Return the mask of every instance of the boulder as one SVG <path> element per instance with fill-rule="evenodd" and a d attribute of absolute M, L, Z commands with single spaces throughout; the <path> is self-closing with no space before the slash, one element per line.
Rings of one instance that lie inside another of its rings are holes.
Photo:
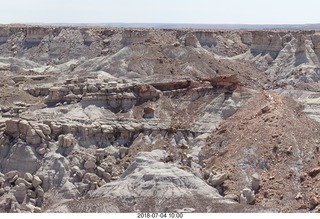
<path fill-rule="evenodd" d="M 219 185 L 223 183 L 228 177 L 226 173 L 216 174 L 211 173 L 209 176 L 208 183 L 212 186 L 214 187 Z"/>
<path fill-rule="evenodd" d="M 20 174 L 20 172 L 16 170 L 13 170 L 8 172 L 4 175 L 4 179 L 7 180 L 9 180 L 15 177 L 15 176 L 19 176 Z"/>
<path fill-rule="evenodd" d="M 79 175 L 74 174 L 72 178 L 73 179 L 69 181 L 73 183 L 77 182 L 81 182 L 82 181 L 82 177 L 78 176 Z"/>
<path fill-rule="evenodd" d="M 112 156 L 116 159 L 120 158 L 119 157 L 119 149 L 113 146 L 107 146 L 109 147 L 105 148 L 105 151 L 106 155 Z"/>
<path fill-rule="evenodd" d="M 20 176 L 16 175 L 14 177 L 8 180 L 9 183 L 14 183 L 19 177 Z"/>
<path fill-rule="evenodd" d="M 101 177 L 106 183 L 110 182 L 112 178 L 111 174 L 107 172 L 103 172 Z"/>
<path fill-rule="evenodd" d="M 34 213 L 42 213 L 42 209 L 39 207 L 34 207 L 33 210 Z"/>
<path fill-rule="evenodd" d="M 84 164 L 84 168 L 87 170 L 91 169 L 95 169 L 96 167 L 95 161 L 94 163 L 92 160 L 88 160 L 90 161 L 86 161 Z"/>
<path fill-rule="evenodd" d="M 40 184 L 41 186 L 42 181 L 38 176 L 34 176 L 32 180 L 32 184 L 35 188 L 39 186 Z"/>
<path fill-rule="evenodd" d="M 41 143 L 42 142 L 41 138 L 36 131 L 36 130 L 30 127 L 29 127 L 26 138 L 26 142 L 33 145 L 37 145 Z"/>
<path fill-rule="evenodd" d="M 101 180 L 100 179 L 95 173 L 86 173 L 83 178 L 83 182 L 88 184 L 91 183 L 97 183 Z"/>
<path fill-rule="evenodd" d="M 46 97 L 45 102 L 45 103 L 50 104 L 59 103 L 57 102 L 62 102 L 64 101 L 64 97 L 69 94 L 69 88 L 67 87 L 51 87 L 49 90 L 49 95 Z"/>
<path fill-rule="evenodd" d="M 79 170 L 80 172 L 80 168 L 77 166 L 72 166 L 71 169 L 70 169 L 72 174 L 76 174 Z"/>
<path fill-rule="evenodd" d="M 24 179 L 29 182 L 32 182 L 33 177 L 31 173 L 26 172 L 24 175 Z"/>
<path fill-rule="evenodd" d="M 6 134 L 15 138 L 19 137 L 19 128 L 18 126 L 19 120 L 15 119 L 11 119 L 6 121 L 6 128 L 5 132 Z"/>
<path fill-rule="evenodd" d="M 31 146 L 24 142 L 18 141 L 17 143 L 12 146 L 10 151 L 8 155 L 3 159 L 2 163 L 2 167 L 4 172 L 8 172 L 12 170 L 16 170 L 22 173 L 23 174 L 27 172 L 32 173 L 36 172 L 39 168 L 41 165 L 41 159 L 33 146 Z"/>
<path fill-rule="evenodd" d="M 33 184 L 29 182 L 22 178 L 18 178 L 15 182 L 16 185 L 18 185 L 22 183 L 26 186 L 26 188 L 30 189 L 30 188 L 34 187 L 31 185 Z"/>
<path fill-rule="evenodd" d="M 243 189 L 240 193 L 240 203 L 243 204 L 249 204 L 253 203 L 254 199 L 255 201 L 255 196 L 254 191 L 250 190 L 252 189 L 247 188 Z"/>
<path fill-rule="evenodd" d="M 15 189 L 14 196 L 19 204 L 23 203 L 25 199 L 26 195 L 26 190 L 27 192 L 26 186 L 22 183 L 21 183 L 15 187 Z"/>
<path fill-rule="evenodd" d="M 40 147 L 39 146 L 36 150 L 40 155 L 44 155 L 47 151 L 46 152 L 46 148 Z"/>
<path fill-rule="evenodd" d="M 83 178 L 85 173 L 85 170 L 79 170 L 78 172 L 77 170 L 75 174 L 77 174 L 75 175 L 81 178 Z"/>
<path fill-rule="evenodd" d="M 106 184 L 106 181 L 102 179 L 101 179 L 98 184 L 99 188 L 100 187 Z"/>
<path fill-rule="evenodd" d="M 41 179 L 39 180 L 43 181 L 45 176 L 44 175 L 43 173 L 37 173 L 37 176 Z"/>
<path fill-rule="evenodd" d="M 49 136 L 51 134 L 51 130 L 49 125 L 43 124 L 38 124 L 39 128 L 40 128 L 44 135 Z"/>
<path fill-rule="evenodd" d="M 18 124 L 20 137 L 21 139 L 26 140 L 26 137 L 29 129 L 31 129 L 31 127 L 28 121 L 24 120 L 20 120 Z"/>
<path fill-rule="evenodd" d="M 258 173 L 254 173 L 252 176 L 251 187 L 252 190 L 256 192 L 259 190 L 260 186 L 261 178 L 259 174 Z"/>
<path fill-rule="evenodd" d="M 61 148 L 62 147 L 66 148 L 71 146 L 75 144 L 76 144 L 77 141 L 76 140 L 72 134 L 67 134 L 65 135 L 60 135 L 58 139 L 58 144 Z"/>
<path fill-rule="evenodd" d="M 96 170 L 97 175 L 100 177 L 102 177 L 102 176 L 105 172 L 105 171 L 102 167 L 98 166 Z"/>
<path fill-rule="evenodd" d="M 35 191 L 38 198 L 39 197 L 43 197 L 44 195 L 44 191 L 41 186 L 38 186 Z"/>
<path fill-rule="evenodd" d="M 100 166 L 102 168 L 106 171 L 104 172 L 107 172 L 111 174 L 112 173 L 113 165 L 109 163 L 101 163 Z"/>
<path fill-rule="evenodd" d="M 105 150 L 102 148 L 98 148 L 97 150 L 96 148 L 96 152 L 95 155 L 98 161 L 99 160 L 103 160 L 105 155 Z"/>
<path fill-rule="evenodd" d="M 62 129 L 61 125 L 55 122 L 51 121 L 48 123 L 48 124 L 50 128 L 51 132 L 51 134 L 55 136 L 59 134 L 60 133 Z"/>

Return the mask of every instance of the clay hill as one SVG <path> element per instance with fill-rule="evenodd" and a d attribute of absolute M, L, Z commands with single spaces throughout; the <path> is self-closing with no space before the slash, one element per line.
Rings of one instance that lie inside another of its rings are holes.
<path fill-rule="evenodd" d="M 1 25 L 0 33 L 0 212 L 320 212 L 320 206 L 320 123 L 320 96 L 319 92 L 320 66 L 320 32 L 315 30 L 208 30 L 186 29 L 138 29 L 128 28 Z"/>

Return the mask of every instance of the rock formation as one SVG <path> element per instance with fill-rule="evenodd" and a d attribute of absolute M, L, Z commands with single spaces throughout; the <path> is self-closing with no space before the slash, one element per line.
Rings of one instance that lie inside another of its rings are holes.
<path fill-rule="evenodd" d="M 133 29 L 97 27 L 67 27 L 16 25 L 0 25 L 0 32 L 0 167 L 0 212 L 246 212 L 319 212 L 319 149 L 318 132 L 320 128 L 318 83 L 320 51 L 318 47 L 319 31 L 251 30 Z"/>

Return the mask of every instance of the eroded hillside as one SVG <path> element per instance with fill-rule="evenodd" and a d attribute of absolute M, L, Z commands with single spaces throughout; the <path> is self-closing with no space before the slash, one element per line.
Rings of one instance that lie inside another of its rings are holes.
<path fill-rule="evenodd" d="M 318 138 L 319 126 L 318 86 L 319 56 L 318 39 L 320 35 L 317 31 L 228 31 L 180 29 L 132 29 L 93 27 L 42 27 L 17 25 L 13 26 L 0 26 L 0 107 L 0 206 L 2 212 L 127 212 L 146 211 L 155 212 L 295 212 L 318 211 L 318 198 L 317 183 L 320 175 Z"/>

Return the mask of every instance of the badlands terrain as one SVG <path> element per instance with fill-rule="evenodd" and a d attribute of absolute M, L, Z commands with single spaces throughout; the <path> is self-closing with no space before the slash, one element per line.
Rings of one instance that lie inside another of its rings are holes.
<path fill-rule="evenodd" d="M 320 67 L 320 32 L 313 30 L 207 30 L 185 29 L 138 29 L 128 28 L 1 25 L 0 33 L 0 212 L 275 212 L 320 212 L 320 95 L 319 91 Z"/>

